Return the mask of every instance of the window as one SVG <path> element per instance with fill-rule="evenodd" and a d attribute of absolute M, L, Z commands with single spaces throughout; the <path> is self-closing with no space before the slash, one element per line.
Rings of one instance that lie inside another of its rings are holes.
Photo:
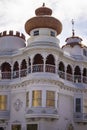
<path fill-rule="evenodd" d="M 15 125 L 17 124 L 13 125 L 12 126 L 12 130 L 21 130 L 21 125 Z"/>
<path fill-rule="evenodd" d="M 27 130 L 38 130 L 38 125 L 36 124 L 27 124 Z"/>
<path fill-rule="evenodd" d="M 6 110 L 7 108 L 7 96 L 5 95 L 0 95 L 0 110 Z"/>
<path fill-rule="evenodd" d="M 81 112 L 81 99 L 80 98 L 76 98 L 76 112 Z"/>
<path fill-rule="evenodd" d="M 87 50 L 85 49 L 83 49 L 83 55 L 87 56 Z"/>
<path fill-rule="evenodd" d="M 29 92 L 26 92 L 26 107 L 30 106 L 29 105 Z"/>
<path fill-rule="evenodd" d="M 50 34 L 51 36 L 55 37 L 55 32 L 51 31 Z"/>
<path fill-rule="evenodd" d="M 38 106 L 42 106 L 42 91 L 40 90 L 36 90 L 32 92 L 32 106 L 37 107 Z"/>
<path fill-rule="evenodd" d="M 53 91 L 47 91 L 46 94 L 46 106 L 49 107 L 55 107 L 55 92 Z"/>
<path fill-rule="evenodd" d="M 34 31 L 34 36 L 40 35 L 39 34 L 39 30 L 35 30 L 37 31 Z"/>

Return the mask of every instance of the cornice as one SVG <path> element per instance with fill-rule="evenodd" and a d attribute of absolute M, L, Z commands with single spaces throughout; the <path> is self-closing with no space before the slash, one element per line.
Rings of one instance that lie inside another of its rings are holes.
<path fill-rule="evenodd" d="M 67 85 L 63 85 L 65 84 L 61 82 L 53 79 L 54 80 L 50 79 L 31 79 L 33 80 L 29 80 L 19 83 L 15 84 L 17 83 L 13 84 L 7 85 L 1 85 L 0 87 L 0 91 L 10 91 L 16 89 L 14 90 L 21 89 L 27 89 L 27 85 L 28 87 L 34 85 L 39 84 L 43 85 L 41 84 L 46 85 L 48 85 L 46 84 L 53 86 L 51 85 L 55 85 L 55 87 L 62 91 L 65 90 L 69 92 L 78 93 L 87 93 L 87 89 L 85 88 L 80 88 L 72 87 L 71 85 L 71 87 Z"/>

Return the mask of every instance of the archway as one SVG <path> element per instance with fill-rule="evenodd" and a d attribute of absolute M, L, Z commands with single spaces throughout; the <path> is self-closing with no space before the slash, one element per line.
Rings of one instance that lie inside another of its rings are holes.
<path fill-rule="evenodd" d="M 81 71 L 79 66 L 76 66 L 74 70 L 74 82 L 79 83 L 77 82 L 81 82 Z"/>
<path fill-rule="evenodd" d="M 46 72 L 56 73 L 55 72 L 55 59 L 53 55 L 51 54 L 49 54 L 46 59 Z"/>
<path fill-rule="evenodd" d="M 69 65 L 68 64 L 66 72 L 66 76 L 67 80 L 72 81 L 73 81 L 72 70 L 71 66 Z"/>
<path fill-rule="evenodd" d="M 83 71 L 83 83 L 87 83 L 87 68 L 84 68 Z"/>
<path fill-rule="evenodd" d="M 8 62 L 4 62 L 1 66 L 2 79 L 11 79 L 11 66 Z"/>
<path fill-rule="evenodd" d="M 43 58 L 41 54 L 36 54 L 34 57 L 33 61 L 33 65 L 32 69 L 34 69 L 31 71 L 36 72 L 43 72 L 43 66 L 44 62 L 43 64 Z"/>
<path fill-rule="evenodd" d="M 58 73 L 60 78 L 66 79 L 65 78 L 65 67 L 63 62 L 61 61 L 59 64 Z"/>
<path fill-rule="evenodd" d="M 23 77 L 27 75 L 27 63 L 25 59 L 23 61 L 22 59 L 20 70 L 20 76 Z"/>
<path fill-rule="evenodd" d="M 19 65 L 17 61 L 14 63 L 13 70 L 13 78 L 18 78 L 19 76 Z"/>

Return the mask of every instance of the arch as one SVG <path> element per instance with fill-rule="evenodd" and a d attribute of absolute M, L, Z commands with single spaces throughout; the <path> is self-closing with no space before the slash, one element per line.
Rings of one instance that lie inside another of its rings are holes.
<path fill-rule="evenodd" d="M 83 83 L 87 83 L 87 68 L 83 68 Z"/>
<path fill-rule="evenodd" d="M 79 66 L 76 66 L 74 70 L 74 82 L 78 82 L 76 83 L 81 82 L 81 71 Z"/>
<path fill-rule="evenodd" d="M 59 64 L 59 70 L 65 72 L 65 67 L 63 62 L 61 61 Z"/>
<path fill-rule="evenodd" d="M 3 62 L 5 63 L 2 63 L 1 67 L 2 79 L 11 79 L 11 65 L 7 62 Z"/>
<path fill-rule="evenodd" d="M 68 65 L 66 71 L 66 79 L 70 81 L 73 81 L 72 73 L 72 69 L 71 65 Z"/>
<path fill-rule="evenodd" d="M 59 69 L 58 73 L 60 78 L 66 79 L 65 78 L 65 67 L 63 62 L 61 61 L 60 60 L 58 71 Z"/>
<path fill-rule="evenodd" d="M 83 76 L 87 76 L 87 69 L 85 68 L 83 68 Z"/>
<path fill-rule="evenodd" d="M 33 61 L 33 65 L 32 70 L 34 72 L 43 72 L 43 64 L 44 64 L 42 55 L 40 54 L 36 54 L 34 57 Z"/>
<path fill-rule="evenodd" d="M 41 54 L 36 54 L 34 57 L 33 61 L 33 65 L 38 64 L 43 64 L 43 58 Z"/>
<path fill-rule="evenodd" d="M 27 75 L 27 63 L 25 59 L 23 59 L 21 63 L 20 72 L 20 77 L 23 77 Z"/>
<path fill-rule="evenodd" d="M 45 71 L 48 72 L 55 73 L 55 59 L 53 55 L 51 54 L 49 54 L 46 59 L 46 66 Z"/>
<path fill-rule="evenodd" d="M 13 78 L 18 78 L 19 76 L 19 65 L 17 61 L 16 61 L 13 66 Z"/>
<path fill-rule="evenodd" d="M 51 54 L 49 54 L 46 59 L 46 64 L 55 65 L 55 59 L 53 55 Z"/>

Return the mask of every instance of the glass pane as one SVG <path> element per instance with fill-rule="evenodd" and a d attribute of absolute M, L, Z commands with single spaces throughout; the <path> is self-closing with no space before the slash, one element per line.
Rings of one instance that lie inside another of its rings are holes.
<path fill-rule="evenodd" d="M 6 110 L 7 104 L 7 96 L 5 95 L 0 95 L 0 110 Z"/>
<path fill-rule="evenodd" d="M 21 125 L 12 125 L 12 130 L 21 130 Z"/>
<path fill-rule="evenodd" d="M 76 98 L 76 112 L 81 112 L 81 99 L 80 98 Z"/>
<path fill-rule="evenodd" d="M 49 107 L 55 107 L 55 92 L 53 91 L 47 91 L 46 96 L 46 106 Z"/>
<path fill-rule="evenodd" d="M 34 91 L 33 92 L 33 98 L 41 98 L 41 90 L 36 90 Z"/>
<path fill-rule="evenodd" d="M 37 128 L 37 124 L 27 124 L 27 130 L 39 130 Z"/>
<path fill-rule="evenodd" d="M 41 106 L 42 104 L 42 91 L 40 90 L 36 90 L 32 92 L 32 106 L 36 106 L 34 107 L 38 106 Z"/>
<path fill-rule="evenodd" d="M 35 30 L 37 31 L 34 31 L 34 36 L 39 35 L 39 30 Z"/>
<path fill-rule="evenodd" d="M 30 106 L 29 105 L 29 92 L 26 92 L 26 107 Z"/>

